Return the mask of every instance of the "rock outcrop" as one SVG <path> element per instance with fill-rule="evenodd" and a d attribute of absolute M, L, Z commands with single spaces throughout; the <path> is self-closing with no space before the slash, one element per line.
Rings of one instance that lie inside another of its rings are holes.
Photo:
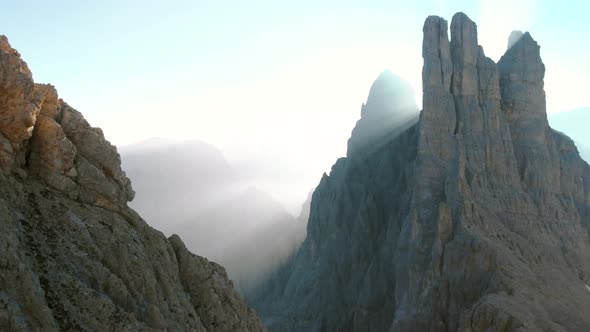
<path fill-rule="evenodd" d="M 120 157 L 115 147 L 108 142 L 100 129 L 91 127 L 81 114 L 60 99 L 54 87 L 34 83 L 30 70 L 4 36 L 0 36 L 0 244 L 0 330 L 5 331 L 150 331 L 263 331 L 256 314 L 241 301 L 222 267 L 190 253 L 176 235 L 167 240 L 163 234 L 151 228 L 127 204 L 134 196 L 130 182 L 121 167 Z"/>
<path fill-rule="evenodd" d="M 572 139 L 550 128 L 547 122 L 543 84 L 544 70 L 539 47 L 528 33 L 512 34 L 509 48 L 498 64 L 486 57 L 477 40 L 477 27 L 466 15 L 459 13 L 453 17 L 449 42 L 447 21 L 439 17 L 427 17 L 424 27 L 423 58 L 423 106 L 418 123 L 402 132 L 384 136 L 376 149 L 338 159 L 329 175 L 325 174 L 313 195 L 306 239 L 294 257 L 271 276 L 249 299 L 269 329 L 277 331 L 590 331 L 590 167 L 580 157 Z"/>

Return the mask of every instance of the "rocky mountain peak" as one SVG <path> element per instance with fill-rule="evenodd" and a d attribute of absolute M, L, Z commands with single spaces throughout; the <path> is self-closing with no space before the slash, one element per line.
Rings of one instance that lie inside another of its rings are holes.
<path fill-rule="evenodd" d="M 43 97 L 35 88 L 31 73 L 26 64 L 20 57 L 19 53 L 11 47 L 6 36 L 0 36 L 0 104 L 4 107 L 0 108 L 0 171 L 7 172 L 16 164 L 23 164 L 25 157 L 24 144 L 32 136 L 32 129 L 39 109 L 38 105 Z"/>
<path fill-rule="evenodd" d="M 366 148 L 352 149 L 356 131 L 363 129 L 364 119 L 359 120 L 351 138 L 347 157 L 338 160 L 329 175 L 325 175 L 313 194 L 306 239 L 293 259 L 268 280 L 250 300 L 272 330 L 311 331 L 337 330 L 374 331 L 582 331 L 590 329 L 590 294 L 587 290 L 590 282 L 590 167 L 580 157 L 572 141 L 566 136 L 551 129 L 547 123 L 543 78 L 545 69 L 540 56 L 540 48 L 528 33 L 523 33 L 497 64 L 486 56 L 477 39 L 477 26 L 462 12 L 452 18 L 449 41 L 447 21 L 437 16 L 427 17 L 423 29 L 423 109 L 418 122 L 398 132 L 399 124 L 392 123 Z"/>
<path fill-rule="evenodd" d="M 12 69 L 18 68 L 20 72 L 24 74 L 25 76 L 32 77 L 32 74 L 27 65 L 20 57 L 20 53 L 16 49 L 12 48 L 9 42 L 7 37 L 4 35 L 0 35 L 0 51 L 4 53 L 4 55 L 10 55 L 15 56 L 11 60 L 13 64 Z"/>
<path fill-rule="evenodd" d="M 545 72 L 545 67 L 542 61 L 540 53 L 540 47 L 537 42 L 533 39 L 529 32 L 523 33 L 519 31 L 513 31 L 510 36 L 508 43 L 510 46 L 497 64 L 503 72 L 510 72 L 509 80 L 521 80 L 529 82 L 535 82 L 538 84 L 542 84 Z"/>
<path fill-rule="evenodd" d="M 552 192 L 559 191 L 561 179 L 559 161 L 550 147 L 556 143 L 557 137 L 549 126 L 547 118 L 545 93 L 544 88 L 544 79 L 545 67 L 540 56 L 540 47 L 527 31 L 506 51 L 497 64 L 501 91 L 501 107 L 509 123 L 513 140 L 519 148 L 515 150 L 516 158 L 521 177 L 525 180 L 526 185 L 535 189 L 540 192 Z M 509 39 L 514 40 L 520 33 L 513 33 Z"/>
<path fill-rule="evenodd" d="M 450 29 L 451 33 L 450 47 L 451 51 L 451 57 L 453 64 L 452 89 L 452 93 L 456 95 L 476 95 L 478 90 L 477 73 L 477 63 L 479 56 L 479 47 L 477 37 L 477 25 L 463 13 L 458 13 L 453 16 Z"/>
<path fill-rule="evenodd" d="M 478 36 L 476 23 L 470 19 L 467 15 L 462 12 L 458 12 L 452 17 L 450 29 L 451 33 L 451 48 L 463 48 L 469 51 L 477 50 L 478 46 Z M 477 57 L 477 53 L 471 54 L 472 58 L 467 58 L 466 61 L 473 62 Z"/>
<path fill-rule="evenodd" d="M 424 59 L 424 64 L 422 73 L 423 83 L 423 93 L 436 92 L 446 92 L 450 91 L 450 86 L 452 71 L 452 64 L 450 60 L 450 48 L 448 36 L 448 25 L 447 21 L 440 17 L 436 16 L 429 16 L 425 22 L 423 30 L 424 37 L 422 55 Z"/>
<path fill-rule="evenodd" d="M 244 304 L 236 292 L 223 267 L 189 252 L 177 235 L 169 239 L 152 228 L 126 204 L 135 196 L 130 182 L 122 168 L 118 150 L 106 140 L 102 130 L 91 126 L 78 111 L 59 98 L 57 90 L 49 84 L 35 84 L 26 64 L 4 36 L 0 36 L 0 244 L 0 330 L 5 331 L 230 331 L 262 331 L 263 327 L 254 312 Z"/>
<path fill-rule="evenodd" d="M 120 157 L 115 147 L 106 140 L 101 129 L 92 127 L 80 113 L 58 97 L 57 89 L 47 84 L 35 84 L 30 71 L 18 52 L 11 48 L 6 37 L 2 36 L 0 40 L 0 62 L 2 70 L 0 74 L 0 152 L 0 172 L 6 175 L 17 173 L 22 177 L 37 176 L 50 186 L 65 193 L 74 199 L 115 210 L 122 208 L 135 196 L 130 182 L 121 168 Z"/>

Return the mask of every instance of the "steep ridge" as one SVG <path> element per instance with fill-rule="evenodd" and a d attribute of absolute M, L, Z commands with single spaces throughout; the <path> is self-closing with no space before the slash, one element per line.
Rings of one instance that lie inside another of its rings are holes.
<path fill-rule="evenodd" d="M 451 21 L 449 42 L 447 21 L 439 17 L 429 16 L 424 23 L 423 60 L 423 106 L 418 123 L 401 133 L 395 126 L 385 135 L 380 135 L 379 148 L 364 153 L 348 150 L 348 157 L 337 160 L 329 175 L 324 175 L 313 196 L 306 240 L 294 257 L 271 276 L 249 299 L 269 329 L 279 331 L 512 331 L 590 331 L 590 167 L 580 157 L 572 140 L 550 128 L 547 122 L 543 84 L 544 70 L 539 47 L 528 33 L 513 33 L 510 47 L 497 65 L 486 57 L 477 40 L 477 27 L 464 13 L 457 13 Z"/>
<path fill-rule="evenodd" d="M 81 114 L 59 98 L 54 86 L 34 84 L 31 72 L 16 50 L 12 49 L 5 36 L 0 36 L 0 244 L 0 330 L 5 331 L 103 331 L 185 330 L 198 331 L 263 331 L 256 314 L 240 300 L 222 267 L 190 253 L 177 235 L 167 239 L 159 232 L 151 228 L 126 203 L 135 197 L 131 184 L 121 166 L 120 158 L 115 147 L 108 142 L 100 129 L 91 127 Z"/>

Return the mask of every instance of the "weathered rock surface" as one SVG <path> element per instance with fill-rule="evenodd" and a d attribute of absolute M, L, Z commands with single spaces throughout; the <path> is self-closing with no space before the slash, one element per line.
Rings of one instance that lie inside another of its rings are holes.
<path fill-rule="evenodd" d="M 547 122 L 543 84 L 544 69 L 538 45 L 528 33 L 513 34 L 509 48 L 498 64 L 486 57 L 477 40 L 477 27 L 466 15 L 459 13 L 453 17 L 449 42 L 447 21 L 438 17 L 427 17 L 424 27 L 423 108 L 418 123 L 403 132 L 383 136 L 378 148 L 366 154 L 351 154 L 337 161 L 329 176 L 325 175 L 313 195 L 306 239 L 294 257 L 271 276 L 249 299 L 269 329 L 277 331 L 590 331 L 590 167 L 580 157 L 572 140 L 550 128 Z"/>
<path fill-rule="evenodd" d="M 100 129 L 91 127 L 81 114 L 61 100 L 53 86 L 34 84 L 31 73 L 16 51 L 10 47 L 5 36 L 0 36 L 0 245 L 0 330 L 5 331 L 237 331 L 263 331 L 256 314 L 241 301 L 222 267 L 190 253 L 177 235 L 169 239 L 147 225 L 127 204 L 134 196 L 130 182 L 121 168 L 120 158 L 115 147 L 108 142 Z"/>

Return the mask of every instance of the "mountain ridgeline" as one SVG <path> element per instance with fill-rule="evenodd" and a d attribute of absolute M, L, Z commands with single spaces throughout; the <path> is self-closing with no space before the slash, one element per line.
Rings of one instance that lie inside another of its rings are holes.
<path fill-rule="evenodd" d="M 54 86 L 34 83 L 30 70 L 17 51 L 10 46 L 5 36 L 0 36 L 0 245 L 0 331 L 262 331 L 263 327 L 255 313 L 241 301 L 223 267 L 189 252 L 178 236 L 167 237 L 152 228 L 126 204 L 135 197 L 130 182 L 122 168 L 119 153 L 104 137 L 102 130 L 90 126 L 81 114 L 59 98 Z"/>
<path fill-rule="evenodd" d="M 543 81 L 545 70 L 538 45 L 528 33 L 514 32 L 510 37 L 509 48 L 496 65 L 478 44 L 476 24 L 461 12 L 452 18 L 449 41 L 447 21 L 439 17 L 427 17 L 423 30 L 423 107 L 418 120 L 398 113 L 412 108 L 405 94 L 380 92 L 376 99 L 373 87 L 350 140 L 347 157 L 338 160 L 313 193 L 306 239 L 294 256 L 271 275 L 248 299 L 270 331 L 589 331 L 590 326 L 590 167 L 581 158 L 572 140 L 548 125 Z M 389 74 L 384 74 L 374 83 L 387 90 L 400 84 L 382 84 L 381 80 L 396 80 Z"/>

